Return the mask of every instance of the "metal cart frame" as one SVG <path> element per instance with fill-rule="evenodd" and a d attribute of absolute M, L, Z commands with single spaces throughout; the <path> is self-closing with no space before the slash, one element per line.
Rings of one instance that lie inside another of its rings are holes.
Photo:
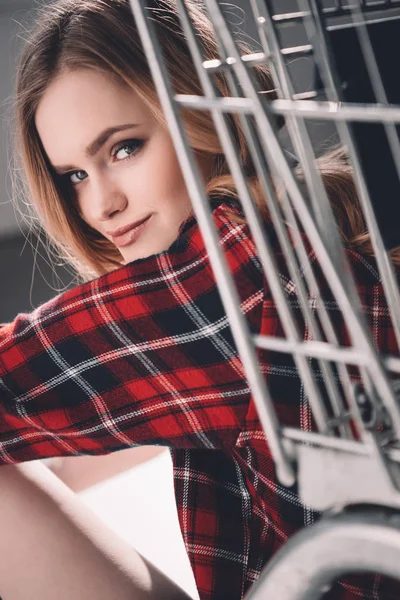
<path fill-rule="evenodd" d="M 400 0 L 334 0 L 298 0 L 298 11 L 278 14 L 270 0 L 249 0 L 249 8 L 257 24 L 262 51 L 242 57 L 217 0 L 205 0 L 218 39 L 220 56 L 205 62 L 184 0 L 177 0 L 185 35 L 203 90 L 202 97 L 175 95 L 144 0 L 131 0 L 131 6 L 202 233 L 261 421 L 273 455 L 280 481 L 287 486 L 298 482 L 302 502 L 313 509 L 327 512 L 324 519 L 295 535 L 273 559 L 247 597 L 286 600 L 320 599 L 331 582 L 350 570 L 378 572 L 400 579 L 400 446 L 400 413 L 395 380 L 400 377 L 400 357 L 378 355 L 362 311 L 355 283 L 346 263 L 346 256 L 327 194 L 314 160 L 315 155 L 306 122 L 315 119 L 335 122 L 342 143 L 347 147 L 362 208 L 370 235 L 397 342 L 400 348 L 400 294 L 387 240 L 380 230 L 351 123 L 382 123 L 400 182 L 400 143 L 396 128 L 400 123 L 400 105 L 389 104 L 374 53 L 367 24 L 379 19 L 400 19 Z M 222 254 L 201 177 L 180 118 L 181 107 L 210 111 L 247 219 L 283 325 L 285 338 L 251 335 L 239 307 L 238 294 Z M 267 385 L 259 370 L 256 347 L 292 354 L 308 398 L 317 430 L 304 431 L 280 425 Z M 240 116 L 275 231 L 297 290 L 303 316 L 313 339 L 302 341 L 290 306 L 282 288 L 274 255 L 252 198 L 225 116 L 234 113 Z M 369 103 L 347 102 L 337 72 L 328 33 L 330 27 L 352 27 L 356 31 L 376 101 Z M 340 345 L 312 269 L 306 269 L 307 255 L 300 228 L 311 242 L 347 327 L 352 342 L 347 348 Z M 296 93 L 287 64 L 287 57 L 310 56 L 314 61 L 324 88 L 325 98 L 318 101 L 316 91 Z M 251 64 L 268 63 L 278 90 L 278 100 L 267 102 L 250 75 Z M 277 114 L 285 117 L 288 132 L 304 175 L 307 196 L 299 185 L 275 124 Z M 309 42 L 299 47 L 282 47 L 279 27 L 302 22 Z M 225 72 L 232 97 L 219 98 L 211 75 L 220 70 Z M 315 384 L 310 359 L 318 362 L 326 387 L 329 407 Z M 278 203 L 269 177 L 284 183 L 284 193 Z M 354 385 L 348 370 L 351 365 L 359 369 L 362 385 Z M 356 437 L 350 422 L 355 422 L 359 433 Z M 292 245 L 287 227 L 298 242 Z"/>

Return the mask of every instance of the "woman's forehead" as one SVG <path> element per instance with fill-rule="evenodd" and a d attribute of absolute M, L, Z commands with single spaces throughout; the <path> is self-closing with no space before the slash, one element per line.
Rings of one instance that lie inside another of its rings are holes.
<path fill-rule="evenodd" d="M 44 147 L 51 161 L 55 164 L 66 159 L 66 155 L 72 150 L 82 150 L 104 129 L 130 123 L 139 125 L 146 124 L 152 121 L 152 116 L 146 105 L 135 92 L 115 79 L 102 72 L 87 69 L 78 71 L 63 73 L 49 85 L 38 106 L 35 117 L 36 126 Z"/>

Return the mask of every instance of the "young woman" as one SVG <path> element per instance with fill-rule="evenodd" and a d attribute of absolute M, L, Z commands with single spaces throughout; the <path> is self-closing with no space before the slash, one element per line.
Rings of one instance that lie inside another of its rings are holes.
<path fill-rule="evenodd" d="M 140 444 L 161 444 L 172 449 L 176 499 L 181 529 L 201 599 L 242 599 L 272 555 L 295 531 L 316 518 L 300 501 L 296 490 L 281 486 L 258 418 L 186 188 L 127 0 L 62 0 L 47 6 L 26 46 L 19 65 L 16 101 L 17 147 L 26 177 L 27 191 L 51 240 L 82 276 L 82 284 L 0 328 L 0 460 L 5 466 L 46 457 L 86 454 L 101 455 Z M 184 111 L 185 126 L 203 176 L 220 242 L 239 291 L 241 306 L 253 333 L 284 335 L 210 117 L 200 111 Z M 80 535 L 72 535 L 53 552 L 53 530 L 42 519 L 43 556 L 47 556 L 49 597 L 60 597 L 69 581 L 82 588 L 79 598 L 101 598 L 95 586 L 97 565 L 112 564 L 102 582 L 112 598 L 166 597 L 183 594 L 131 553 L 116 568 L 105 545 L 92 541 L 83 549 Z M 372 261 L 355 250 L 368 248 L 368 239 L 351 180 L 351 171 L 339 152 L 320 164 L 353 264 L 364 306 L 384 296 L 370 292 L 380 286 Z M 202 93 L 185 44 L 174 0 L 152 1 L 153 18 L 177 93 Z M 262 351 L 258 355 L 282 422 L 299 428 L 306 409 L 301 393 L 301 383 L 290 357 Z M 328 597 L 336 600 L 399 598 L 400 586 L 378 577 L 364 577 L 337 583 Z M 219 56 L 213 30 L 197 1 L 189 4 L 206 59 Z M 240 122 L 232 116 L 231 125 L 255 200 L 262 206 L 262 198 Z M 384 312 L 374 305 L 374 337 L 383 353 L 398 351 Z M 4 600 L 12 600 L 13 580 L 7 572 L 7 557 L 3 557 L 0 587 Z M 256 66 L 254 70 L 262 88 L 273 98 L 273 85 L 266 67 Z M 80 565 L 91 564 L 86 579 L 73 560 L 65 564 L 60 558 L 75 545 Z M 0 469 L 22 486 L 27 485 L 22 468 L 11 466 Z M 61 511 L 65 530 L 74 518 L 73 500 L 68 511 Z M 222 74 L 215 77 L 222 96 L 229 93 Z M 104 556 L 89 551 L 103 545 Z M 23 545 L 24 530 L 15 535 Z M 54 565 L 58 577 L 50 577 Z"/>

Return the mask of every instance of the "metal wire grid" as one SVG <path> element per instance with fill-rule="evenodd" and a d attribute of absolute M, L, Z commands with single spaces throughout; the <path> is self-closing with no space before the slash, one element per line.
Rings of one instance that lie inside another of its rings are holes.
<path fill-rule="evenodd" d="M 390 255 L 383 242 L 348 122 L 382 122 L 400 175 L 400 146 L 395 127 L 400 121 L 400 106 L 389 106 L 366 26 L 367 13 L 400 7 L 400 0 L 377 2 L 298 0 L 299 10 L 294 13 L 277 13 L 272 3 L 264 0 L 249 0 L 249 8 L 258 26 L 261 51 L 242 58 L 217 0 L 205 0 L 219 44 L 219 56 L 212 61 L 205 61 L 184 0 L 177 0 L 183 27 L 203 91 L 203 96 L 182 96 L 174 93 L 145 0 L 131 0 L 131 6 L 176 149 L 215 274 L 262 424 L 267 436 L 281 482 L 291 486 L 304 453 L 312 448 L 368 460 L 369 468 L 374 460 L 376 472 L 388 482 L 377 501 L 398 505 L 398 478 L 392 463 L 400 461 L 400 451 L 391 442 L 400 440 L 400 411 L 392 381 L 400 372 L 399 356 L 378 356 L 362 312 L 355 283 L 346 264 L 346 256 L 324 185 L 314 163 L 314 152 L 306 124 L 309 119 L 335 121 L 342 142 L 347 146 L 364 215 L 371 237 L 397 340 L 400 347 L 400 296 Z M 203 183 L 183 127 L 179 111 L 184 107 L 209 111 L 217 131 L 278 310 L 286 338 L 251 336 L 239 307 L 238 294 L 220 249 Z M 256 347 L 292 354 L 310 404 L 316 425 L 316 433 L 285 427 L 278 421 L 269 390 L 260 372 L 256 355 Z M 345 14 L 355 23 L 377 101 L 369 106 L 343 102 L 341 85 L 336 75 L 327 35 L 333 17 Z M 272 247 L 253 201 L 226 119 L 232 113 L 239 115 L 274 226 L 312 339 L 304 342 L 280 278 Z M 340 347 L 334 326 L 322 300 L 318 282 L 312 268 L 307 268 L 308 258 L 300 227 L 307 235 L 342 313 L 351 339 L 351 347 Z M 288 69 L 287 56 L 311 55 L 320 72 L 327 100 L 318 102 L 296 93 Z M 308 196 L 302 193 L 277 132 L 275 121 L 277 115 L 283 115 L 304 175 Z M 251 75 L 251 65 L 261 62 L 268 63 L 276 83 L 279 99 L 267 102 Z M 278 28 L 289 21 L 303 23 L 309 39 L 307 47 L 281 48 Z M 372 427 L 364 422 L 349 370 L 350 365 L 358 367 L 365 393 L 374 410 L 375 420 Z M 216 71 L 224 71 L 231 93 L 229 98 L 220 98 L 212 78 Z M 329 408 L 316 382 L 311 359 L 318 362 L 329 401 Z M 372 490 L 356 490 L 347 492 L 347 498 L 377 499 Z M 278 203 L 269 174 L 275 182 L 284 182 L 284 191 Z M 307 499 L 311 507 L 321 508 L 311 491 Z M 360 439 L 356 439 L 349 420 L 357 422 Z M 337 498 L 331 497 L 324 502 L 334 502 Z"/>
<path fill-rule="evenodd" d="M 351 15 L 353 9 L 359 7 L 365 16 L 369 13 L 375 13 L 378 11 L 383 10 L 387 13 L 388 10 L 399 6 L 399 0 L 320 0 L 321 9 L 323 14 L 332 17 L 347 15 Z M 285 9 L 285 3 L 279 0 L 275 0 L 270 7 L 270 11 L 275 21 L 288 21 L 294 19 L 301 19 L 300 11 L 289 11 Z"/>

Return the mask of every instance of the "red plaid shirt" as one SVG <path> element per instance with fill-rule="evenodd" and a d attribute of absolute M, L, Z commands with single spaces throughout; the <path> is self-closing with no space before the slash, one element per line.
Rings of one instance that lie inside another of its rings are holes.
<path fill-rule="evenodd" d="M 180 526 L 202 600 L 220 599 L 239 600 L 258 577 L 264 564 L 297 529 L 313 522 L 318 516 L 300 503 L 296 488 L 288 489 L 279 484 L 266 440 L 262 431 L 196 219 L 192 218 L 182 225 L 180 235 L 168 251 L 133 263 L 59 295 L 30 314 L 19 314 L 14 322 L 0 326 L 0 463 L 8 464 L 48 457 L 86 454 L 101 455 L 141 444 L 170 445 L 173 454 L 175 490 Z M 238 289 L 251 332 L 283 336 L 280 322 L 259 262 L 247 225 L 239 225 L 227 214 L 227 205 L 222 203 L 213 212 L 221 243 Z M 259 351 L 258 355 L 281 422 L 296 427 L 307 426 L 307 408 L 302 386 L 290 355 Z M 374 340 L 383 353 L 398 353 L 378 276 L 372 262 L 348 252 L 357 276 L 362 303 L 371 319 Z M 378 577 L 359 578 L 336 584 L 329 598 L 344 600 L 400 598 L 400 587 Z M 295 285 L 283 273 L 282 279 L 295 311 L 297 304 Z M 337 312 L 337 329 L 345 344 L 346 333 L 335 303 L 327 297 L 330 313 Z"/>

